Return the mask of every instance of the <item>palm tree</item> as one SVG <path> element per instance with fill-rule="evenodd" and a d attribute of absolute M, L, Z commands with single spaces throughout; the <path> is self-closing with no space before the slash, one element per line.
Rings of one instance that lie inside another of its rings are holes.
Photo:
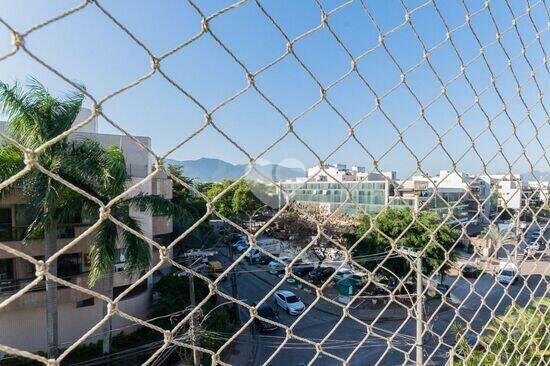
<path fill-rule="evenodd" d="M 24 147 L 32 150 L 69 129 L 81 109 L 83 98 L 81 93 L 70 93 L 62 99 L 53 98 L 37 80 L 31 80 L 25 92 L 18 83 L 11 87 L 0 81 L 0 112 L 8 117 L 7 134 Z M 26 238 L 43 234 L 44 254 L 46 259 L 53 255 L 56 251 L 58 225 L 79 214 L 78 209 L 83 201 L 83 197 L 64 185 L 42 173 L 33 165 L 31 171 L 5 190 L 20 189 L 28 201 L 35 215 L 34 220 L 28 229 Z M 35 159 L 39 164 L 49 171 L 82 188 L 87 188 L 94 181 L 96 172 L 101 170 L 100 159 L 101 152 L 92 144 L 86 142 L 79 144 L 64 139 L 46 149 Z M 57 283 L 46 279 L 46 314 L 48 354 L 52 357 L 57 351 L 58 340 L 57 325 Z M 2 144 L 0 148 L 0 179 L 5 180 L 25 168 L 24 154 L 11 144 Z M 48 271 L 55 276 L 57 272 L 57 264 L 54 260 Z"/>
<path fill-rule="evenodd" d="M 142 271 L 149 265 L 150 246 L 144 240 L 125 230 L 119 230 L 114 222 L 107 220 L 102 223 L 97 230 L 94 240 L 89 250 L 90 264 L 89 285 L 94 286 L 99 279 L 104 277 L 104 293 L 112 299 L 113 283 L 113 272 L 117 259 L 116 255 L 117 244 L 121 243 L 125 258 L 125 269 L 129 275 Z M 141 208 L 154 215 L 181 217 L 185 215 L 185 210 L 166 199 L 157 195 L 138 194 L 120 201 L 111 208 L 111 215 L 136 232 L 141 233 L 140 223 L 130 215 L 130 208 Z M 130 177 L 127 173 L 123 151 L 111 145 L 105 152 L 108 157 L 106 160 L 104 180 L 96 188 L 93 195 L 106 203 L 123 193 L 127 188 Z M 103 325 L 103 353 L 109 354 L 112 329 L 112 317 Z M 84 211 L 97 215 L 98 208 L 86 201 L 83 207 Z M 103 316 L 107 315 L 107 303 L 103 303 Z"/>
<path fill-rule="evenodd" d="M 12 87 L 0 81 L 0 112 L 8 117 L 7 134 L 25 148 L 32 150 L 69 129 L 80 111 L 84 97 L 81 93 L 68 94 L 63 98 L 54 98 L 38 81 L 32 79 L 25 90 L 17 83 Z M 103 149 L 98 142 L 87 139 L 80 142 L 69 141 L 65 138 L 44 150 L 36 159 L 40 166 L 107 203 L 126 189 L 129 178 L 126 171 L 123 152 L 116 148 Z M 25 240 L 43 235 L 44 252 L 46 260 L 57 251 L 57 231 L 59 223 L 70 222 L 77 217 L 97 218 L 98 206 L 65 185 L 42 173 L 33 165 L 28 173 L 4 190 L 4 194 L 13 189 L 19 189 L 28 201 L 34 215 L 34 219 L 26 232 Z M 106 291 L 112 295 L 112 274 L 114 267 L 117 242 L 122 242 L 128 271 L 144 270 L 149 264 L 149 246 L 146 242 L 123 230 L 119 231 L 113 222 L 106 220 L 98 228 L 90 249 L 91 271 L 89 278 L 90 285 L 94 285 L 100 277 L 107 275 Z M 130 216 L 129 208 L 136 205 L 144 206 L 154 214 L 174 214 L 179 210 L 168 201 L 158 196 L 137 195 L 120 201 L 111 208 L 111 214 L 137 232 L 141 231 L 140 224 Z M 57 283 L 46 279 L 46 324 L 48 353 L 51 358 L 57 354 L 58 342 Z M 5 181 L 25 168 L 25 159 L 23 152 L 11 144 L 5 143 L 0 146 L 0 181 Z M 57 272 L 57 264 L 54 260 L 48 271 L 55 276 Z"/>

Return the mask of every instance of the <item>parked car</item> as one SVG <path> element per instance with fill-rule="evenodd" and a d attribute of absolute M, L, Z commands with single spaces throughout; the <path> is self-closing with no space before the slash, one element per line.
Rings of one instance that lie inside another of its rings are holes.
<path fill-rule="evenodd" d="M 242 240 L 232 245 L 234 251 L 241 253 L 248 249 L 248 242 L 244 240 Z"/>
<path fill-rule="evenodd" d="M 449 292 L 450 288 L 450 286 L 446 284 L 439 283 L 436 285 L 436 289 L 442 294 L 445 295 Z"/>
<path fill-rule="evenodd" d="M 293 271 L 292 269 L 293 274 L 299 277 L 304 277 L 308 275 L 313 269 L 314 271 L 314 267 L 312 264 L 304 263 L 293 267 Z"/>
<path fill-rule="evenodd" d="M 527 257 L 531 257 L 535 255 L 541 249 L 539 243 L 537 242 L 533 242 L 535 243 L 529 244 L 527 245 L 524 250 L 524 256 Z"/>
<path fill-rule="evenodd" d="M 272 259 L 272 258 L 265 254 L 262 254 L 258 259 L 258 261 L 257 261 L 259 264 L 266 265 L 273 260 Z"/>
<path fill-rule="evenodd" d="M 480 275 L 482 271 L 476 266 L 471 264 L 466 264 L 462 267 L 461 271 L 462 275 L 466 278 L 476 278 Z"/>
<path fill-rule="evenodd" d="M 287 311 L 289 315 L 298 315 L 304 311 L 305 305 L 293 292 L 285 290 L 280 290 L 275 292 L 274 296 L 275 300 L 275 304 Z"/>
<path fill-rule="evenodd" d="M 335 268 L 331 267 L 318 267 L 312 271 L 308 274 L 308 277 L 311 282 L 317 283 L 325 281 L 328 278 L 335 272 Z"/>
<path fill-rule="evenodd" d="M 264 254 L 257 249 L 251 249 L 245 256 L 246 260 L 250 263 L 255 262 Z"/>
<path fill-rule="evenodd" d="M 271 320 L 275 322 L 279 322 L 279 318 L 277 312 L 268 304 L 264 303 L 258 307 L 257 312 L 260 317 Z M 256 318 L 255 322 L 258 328 L 262 332 L 267 332 L 276 330 L 278 327 L 270 323 L 260 320 Z"/>
<path fill-rule="evenodd" d="M 535 242 L 541 241 L 543 240 L 541 234 L 539 233 L 537 234 L 530 234 L 532 235 L 528 238 L 527 242 L 530 244 L 537 243 Z"/>
<path fill-rule="evenodd" d="M 254 263 L 267 264 L 273 260 L 273 259 L 259 250 L 257 249 L 251 249 L 245 256 L 246 260 L 250 263 Z M 275 255 L 277 255 L 271 252 L 269 252 Z"/>
<path fill-rule="evenodd" d="M 284 266 L 290 264 L 292 260 L 291 258 L 284 256 L 283 257 L 279 257 L 279 261 L 273 260 L 272 261 L 268 263 L 269 272 L 273 274 L 277 274 L 283 271 L 284 271 Z M 280 262 L 284 262 L 284 265 L 281 263 Z"/>
<path fill-rule="evenodd" d="M 346 268 L 342 268 L 344 269 L 339 269 L 335 274 L 332 281 L 337 282 L 343 279 L 350 277 L 354 274 L 354 271 L 352 269 Z"/>
<path fill-rule="evenodd" d="M 499 283 L 506 284 L 513 284 L 517 279 L 518 273 L 518 269 L 516 265 L 512 263 L 500 263 L 499 270 L 497 275 L 497 279 Z"/>

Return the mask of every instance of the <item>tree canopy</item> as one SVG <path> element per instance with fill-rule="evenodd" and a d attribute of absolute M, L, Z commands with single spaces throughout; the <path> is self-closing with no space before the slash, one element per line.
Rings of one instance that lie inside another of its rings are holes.
<path fill-rule="evenodd" d="M 506 313 L 493 319 L 485 329 L 473 347 L 463 333 L 461 326 L 455 323 L 453 329 L 458 340 L 456 361 L 460 365 L 478 365 L 482 364 L 499 365 L 536 365 L 545 364 L 550 358 L 550 339 L 547 334 L 550 324 L 550 298 L 541 298 L 533 301 L 529 306 L 525 307 L 514 305 L 508 308 Z"/>
<path fill-rule="evenodd" d="M 265 205 L 256 197 L 250 188 L 249 182 L 245 180 L 241 180 L 233 187 L 218 199 L 215 203 L 215 209 L 222 215 L 231 219 L 247 220 Z M 211 200 L 234 183 L 234 180 L 226 179 L 219 183 L 214 183 L 208 186 L 205 195 Z"/>
<path fill-rule="evenodd" d="M 366 235 L 356 247 L 353 252 L 354 257 L 386 252 L 392 249 L 392 241 L 397 240 L 395 245 L 417 251 L 426 248 L 423 258 L 424 273 L 431 274 L 442 265 L 442 272 L 450 265 L 450 261 L 446 260 L 445 253 L 449 253 L 449 259 L 452 260 L 451 248 L 459 238 L 460 233 L 446 225 L 442 225 L 435 213 L 427 211 L 417 213 L 416 220 L 411 209 L 405 209 L 387 208 L 374 221 L 370 216 L 365 215 L 359 216 L 357 220 L 355 233 L 348 236 L 348 244 L 352 245 L 366 233 Z M 409 270 L 409 263 L 405 258 L 398 257 L 390 259 L 384 263 L 384 267 L 390 270 L 399 276 L 405 275 Z M 365 262 L 365 268 L 372 269 L 379 265 L 379 261 Z M 369 231 L 374 223 L 375 229 Z"/>

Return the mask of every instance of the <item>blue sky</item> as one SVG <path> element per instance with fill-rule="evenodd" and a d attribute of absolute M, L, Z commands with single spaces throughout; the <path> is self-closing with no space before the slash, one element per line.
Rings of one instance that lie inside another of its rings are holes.
<path fill-rule="evenodd" d="M 549 170 L 548 162 L 542 157 L 550 134 L 546 112 L 540 101 L 527 59 L 535 70 L 536 78 L 544 93 L 549 84 L 548 69 L 544 67 L 542 45 L 548 48 L 548 13 L 541 1 L 509 1 L 514 17 L 504 1 L 490 1 L 490 9 L 501 31 L 508 30 L 500 37 L 505 50 L 513 59 L 511 72 L 503 48 L 494 40 L 497 30 L 481 1 L 465 1 L 470 13 L 475 13 L 470 24 L 485 49 L 486 59 L 497 78 L 493 88 L 490 84 L 491 74 L 479 52 L 477 40 L 465 22 L 466 12 L 462 1 L 440 1 L 435 2 L 450 29 L 461 27 L 451 35 L 459 54 L 467 64 L 466 75 L 479 94 L 483 110 L 474 104 L 474 94 L 465 77 L 460 75 L 447 87 L 447 95 L 461 115 L 462 126 L 473 137 L 486 130 L 488 113 L 494 135 L 502 141 L 512 135 L 501 147 L 517 173 L 529 170 L 528 158 L 537 170 Z M 98 99 L 150 72 L 150 56 L 91 3 L 80 11 L 30 34 L 26 39 L 28 49 L 68 78 L 86 85 L 88 91 Z M 151 136 L 155 152 L 163 154 L 198 129 L 204 120 L 202 110 L 160 75 L 156 74 L 143 83 L 107 101 L 103 107 L 104 113 L 132 134 Z M 244 71 L 215 41 L 209 33 L 162 61 L 161 69 L 209 110 L 248 85 Z M 103 0 L 99 3 L 135 35 L 154 55 L 160 55 L 189 39 L 201 30 L 200 16 L 187 2 L 178 0 L 148 1 Z M 327 92 L 327 99 L 339 111 L 340 116 L 324 101 L 295 122 L 294 130 L 323 160 L 348 137 L 348 128 L 343 119 L 354 125 L 374 107 L 376 99 L 356 73 L 352 74 Z M 213 19 L 209 27 L 248 69 L 255 72 L 285 53 L 286 41 L 252 0 Z M 252 156 L 257 156 L 286 131 L 285 119 L 252 88 L 213 114 L 216 125 Z M 354 129 L 362 146 L 350 140 L 327 161 L 364 165 L 372 170 L 372 159 L 364 148 L 374 155 L 382 170 L 397 170 L 401 178 L 415 172 L 416 161 L 401 143 L 387 153 L 399 136 L 381 111 L 376 109 Z M 376 46 L 379 32 L 364 9 L 364 4 L 384 34 L 404 22 L 405 13 L 400 1 L 356 1 L 329 16 L 329 25 L 355 58 Z M 382 99 L 381 108 L 399 130 L 409 127 L 402 140 L 421 159 L 424 170 L 432 172 L 451 167 L 451 161 L 440 147 L 433 150 L 437 142 L 436 134 L 424 120 L 418 120 L 419 104 L 403 84 Z M 294 57 L 289 55 L 255 78 L 258 88 L 290 118 L 295 118 L 319 99 L 319 88 Z M 406 75 L 407 84 L 424 106 L 440 94 L 441 85 L 423 58 L 422 47 L 408 23 L 384 38 L 387 47 L 404 71 L 421 62 L 420 66 Z M 326 27 L 301 38 L 293 47 L 296 54 L 326 88 L 349 70 L 351 60 Z M 443 98 L 439 98 L 425 110 L 426 119 L 440 135 L 452 128 L 441 141 L 459 168 L 477 175 L 482 172 L 482 160 L 472 151 L 468 152 L 469 138 L 456 121 L 453 107 Z M 260 0 L 261 4 L 291 39 L 320 25 L 322 11 L 315 1 Z M 27 0 L 0 2 L 0 17 L 21 33 L 33 25 L 59 14 L 81 2 Z M 243 163 L 247 158 L 213 128 L 209 127 L 170 156 L 176 159 L 218 158 L 234 163 Z M 68 84 L 21 51 L 0 63 L 0 80 L 11 82 L 34 76 L 57 94 L 71 89 Z M 378 47 L 357 62 L 358 70 L 380 97 L 400 82 L 400 72 L 383 47 Z M 409 10 L 422 6 L 411 15 L 412 23 L 427 47 L 431 48 L 445 40 L 446 30 L 433 2 L 405 1 Z M 288 136 L 263 156 L 268 162 L 310 166 L 317 162 L 316 157 L 293 136 Z M 441 79 L 448 83 L 460 73 L 460 62 L 450 42 L 445 42 L 430 54 L 430 60 Z M 490 172 L 505 172 L 507 166 L 501 155 L 488 162 L 499 149 L 495 139 L 487 130 L 474 143 Z M 227 1 L 196 1 L 197 5 L 207 16 L 232 3 Z M 10 33 L 0 25 L 0 55 L 10 51 Z M 325 11 L 337 8 L 343 1 L 322 1 Z M 118 133 L 108 122 L 101 121 L 101 132 Z M 499 113 L 502 107 L 497 90 L 507 102 L 507 114 Z M 514 74 L 522 85 L 521 100 L 516 91 Z M 526 118 L 525 102 L 530 107 L 532 122 Z M 540 32 L 540 44 L 536 41 L 534 24 Z M 521 39 L 526 46 L 525 58 L 521 54 Z M 519 16 L 516 29 L 511 27 L 513 18 Z M 526 145 L 526 157 L 522 155 L 520 142 Z M 530 14 L 524 16 L 528 3 L 532 8 Z M 538 126 L 539 145 L 533 123 Z M 513 137 L 513 124 L 519 125 Z"/>

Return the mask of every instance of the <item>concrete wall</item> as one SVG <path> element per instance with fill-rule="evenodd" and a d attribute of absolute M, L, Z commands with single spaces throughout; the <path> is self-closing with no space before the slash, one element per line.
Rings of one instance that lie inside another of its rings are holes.
<path fill-rule="evenodd" d="M 27 309 L 10 311 L 8 316 L 4 312 L 0 313 L 0 343 L 9 346 L 29 351 L 36 351 L 46 348 L 46 317 L 45 308 L 33 308 Z M 93 306 L 77 308 L 75 302 L 59 305 L 59 340 L 61 348 L 67 348 L 102 319 L 102 305 L 100 300 L 95 299 Z M 148 319 L 148 310 L 151 299 L 151 291 L 149 290 L 139 295 L 120 302 L 120 310 L 142 319 Z M 125 327 L 133 323 L 116 315 L 113 319 L 113 329 Z M 101 339 L 101 329 L 85 342 L 94 342 Z M 126 332 L 130 331 L 133 327 L 122 329 Z"/>

